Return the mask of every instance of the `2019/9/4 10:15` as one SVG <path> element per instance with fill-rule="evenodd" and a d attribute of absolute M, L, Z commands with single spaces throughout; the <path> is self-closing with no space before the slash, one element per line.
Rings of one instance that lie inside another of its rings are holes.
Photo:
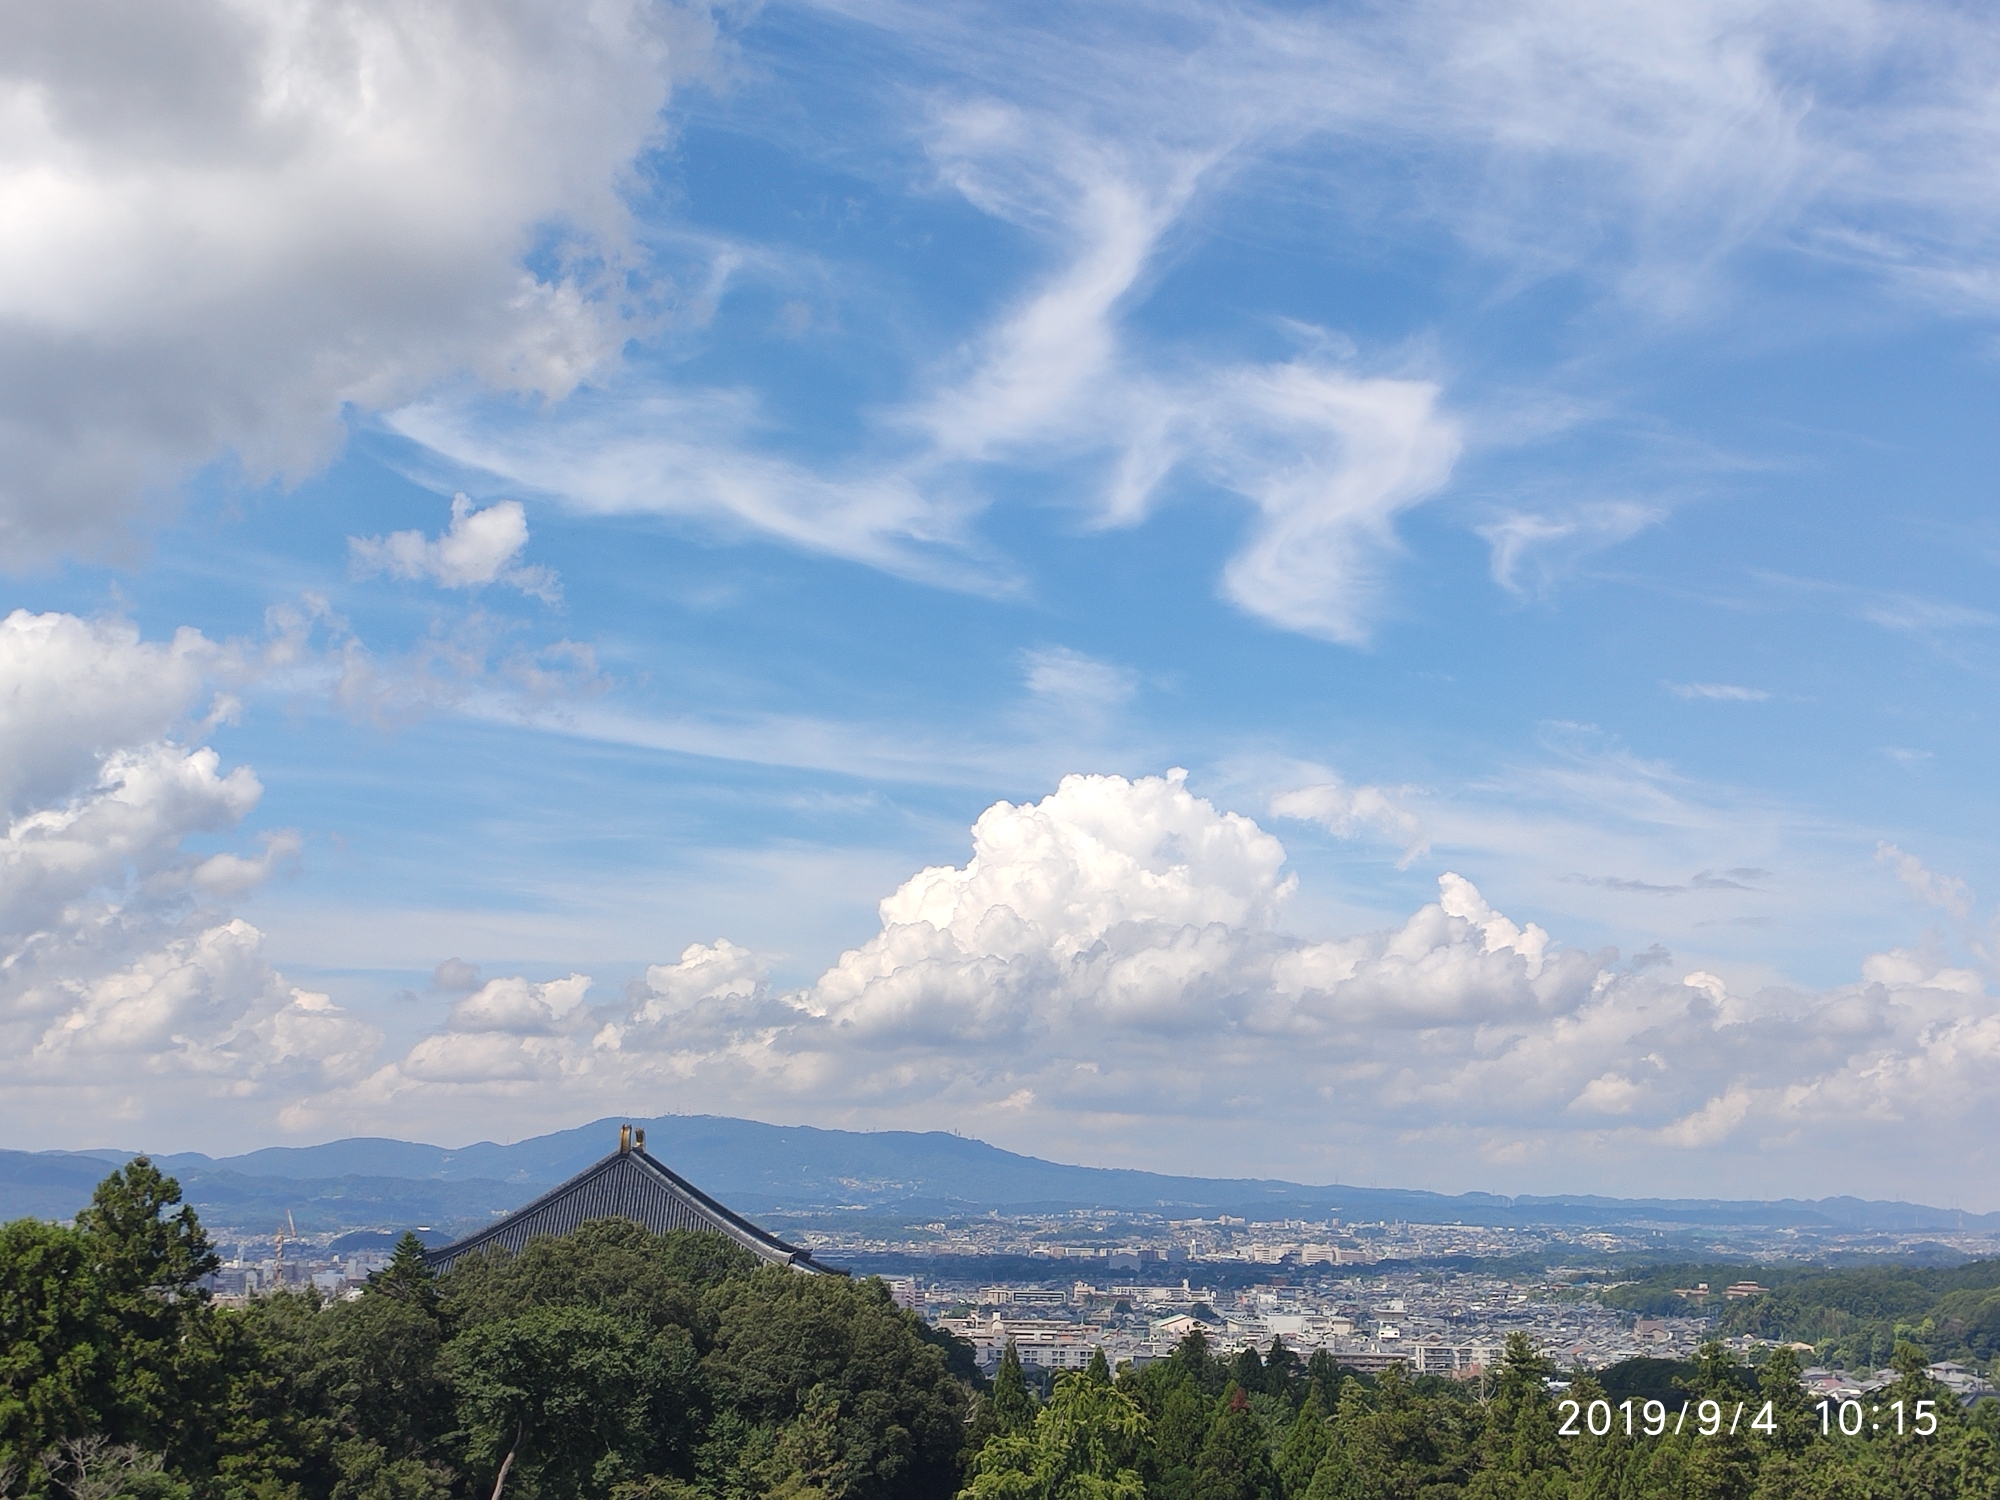
<path fill-rule="evenodd" d="M 1621 1425 L 1625 1436 L 1658 1436 L 1687 1432 L 1692 1415 L 1694 1435 L 1705 1437 L 1732 1435 L 1742 1429 L 1748 1402 L 1733 1403 L 1733 1408 L 1712 1398 L 1685 1402 L 1673 1413 L 1662 1401 L 1628 1398 L 1615 1406 L 1603 1398 L 1584 1404 L 1569 1398 L 1557 1403 L 1562 1420 L 1557 1432 L 1561 1437 L 1605 1436 Z M 1902 1399 L 1866 1409 L 1856 1400 L 1818 1402 L 1823 1435 L 1830 1436 L 1836 1427 L 1843 1435 L 1858 1436 L 1865 1430 L 1884 1431 L 1884 1418 L 1892 1414 L 1894 1432 L 1929 1437 L 1938 1431 L 1934 1400 L 1918 1400 L 1908 1412 Z M 1766 1400 L 1747 1423 L 1749 1432 L 1770 1436 L 1778 1431 L 1774 1403 Z"/>

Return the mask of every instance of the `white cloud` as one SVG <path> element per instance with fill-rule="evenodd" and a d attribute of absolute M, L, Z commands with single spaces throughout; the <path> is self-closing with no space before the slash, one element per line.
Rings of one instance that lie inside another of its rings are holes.
<path fill-rule="evenodd" d="M 19 608 L 0 621 L 0 808 L 16 809 L 66 794 L 92 777 L 99 762 L 113 749 L 156 739 L 181 724 L 221 653 L 217 646 L 193 629 L 183 628 L 167 643 L 147 643 L 130 623 L 116 619 L 88 621 L 63 613 L 32 614 Z"/>
<path fill-rule="evenodd" d="M 1490 547 L 1490 573 L 1496 583 L 1517 596 L 1546 593 L 1556 574 L 1585 554 L 1608 548 L 1665 519 L 1665 511 L 1626 500 L 1579 505 L 1557 516 L 1516 511 L 1474 528 Z"/>
<path fill-rule="evenodd" d="M 1729 298 L 1729 264 L 1744 249 L 1803 254 L 1859 268 L 1907 294 L 1953 310 L 1994 308 L 2000 288 L 1990 269 L 2000 230 L 2000 201 L 1985 170 L 1996 131 L 1989 98 L 2000 46 L 1977 18 L 1952 6 L 1908 0 L 1602 7 L 1575 0 L 1434 0 L 1363 14 L 1205 4 L 1177 7 L 1169 21 L 1149 2 L 1094 9 L 1084 21 L 1062 11 L 1011 47 L 991 46 L 992 9 L 840 1 L 828 6 L 915 40 L 927 62 L 1005 102 L 988 115 L 1037 110 L 1098 141 L 1150 140 L 1223 159 L 1267 152 L 1308 193 L 1341 208 L 1348 184 L 1370 216 L 1436 222 L 1525 281 L 1580 270 L 1633 304 L 1670 317 L 1708 311 Z M 1053 157 L 1046 130 L 1015 133 L 1024 163 Z"/>
<path fill-rule="evenodd" d="M 321 1089 L 353 1078 L 370 1063 L 381 1036 L 319 995 L 289 986 L 264 962 L 260 932 L 206 903 L 245 893 L 298 856 L 302 843 L 292 831 L 267 831 L 256 855 L 190 850 L 191 836 L 227 834 L 254 810 L 263 790 L 248 767 L 225 768 L 216 750 L 178 742 L 211 671 L 238 672 L 241 655 L 185 630 L 167 644 L 145 642 L 125 623 L 16 613 L 0 624 L 0 730 L 13 754 L 0 759 L 14 774 L 0 856 L 0 1078 L 20 1129 L 40 1118 L 65 1120 L 70 1145 L 80 1119 L 178 1123 L 189 1100 L 251 1107 L 298 1089 Z"/>
<path fill-rule="evenodd" d="M 379 571 L 406 580 L 430 579 L 445 588 L 476 589 L 499 581 L 554 604 L 561 598 L 554 574 L 545 568 L 514 566 L 529 538 L 524 507 L 517 501 L 502 501 L 480 510 L 462 493 L 453 497 L 449 529 L 434 540 L 414 529 L 373 538 L 349 537 L 350 551 L 356 571 L 363 576 Z"/>
<path fill-rule="evenodd" d="M 1210 460 L 1218 480 L 1255 503 L 1261 516 L 1249 542 L 1224 569 L 1224 592 L 1239 608 L 1289 630 L 1348 644 L 1364 644 L 1379 608 L 1381 559 L 1395 550 L 1393 523 L 1399 513 L 1435 495 L 1447 482 L 1462 447 L 1456 424 L 1438 410 L 1439 389 L 1426 381 L 1360 377 L 1338 370 L 1295 364 L 1232 372 L 1217 395 L 1235 398 L 1233 406 L 1203 402 L 1216 426 Z"/>
<path fill-rule="evenodd" d="M 1052 711 L 1093 716 L 1127 703 L 1139 687 L 1128 670 L 1063 646 L 1045 646 L 1021 654 L 1029 692 Z"/>
<path fill-rule="evenodd" d="M 1903 949 L 1870 959 L 1860 982 L 1819 993 L 1780 988 L 1741 992 L 1721 977 L 1565 948 L 1535 923 L 1511 919 L 1456 873 L 1402 924 L 1321 942 L 1288 934 L 1282 922 L 1295 886 L 1276 839 L 1193 794 L 1178 773 L 1165 777 L 1073 776 L 1037 804 L 996 803 L 975 824 L 968 863 L 921 870 L 881 902 L 879 930 L 801 990 L 775 989 L 765 958 L 725 941 L 692 945 L 606 1008 L 581 1004 L 583 980 L 488 985 L 494 997 L 361 1082 L 303 1101 L 288 1118 L 319 1130 L 356 1118 L 445 1124 L 493 1101 L 543 1122 L 670 1096 L 690 1107 L 879 1127 L 957 1123 L 1066 1160 L 1104 1155 L 1175 1170 L 1281 1169 L 1325 1181 L 1355 1160 L 1320 1153 L 1334 1140 L 1386 1178 L 1401 1170 L 1434 1182 L 1441 1141 L 1463 1162 L 1457 1186 L 1492 1186 L 1493 1171 L 1531 1171 L 1540 1186 L 1630 1188 L 1631 1162 L 1646 1161 L 1648 1191 L 1717 1192 L 1775 1153 L 1798 1191 L 1946 1192 L 1968 1169 L 1962 1112 L 2000 1083 L 2000 1009 L 1979 970 Z M 1910 1143 L 1951 1142 L 1943 1157 Z"/>
<path fill-rule="evenodd" d="M 1372 369 L 1325 330 L 1292 329 L 1312 350 L 1293 359 L 1237 359 L 1131 331 L 1171 248 L 1234 209 L 1231 182 L 1276 172 L 1334 216 L 1292 222 L 1278 194 L 1271 234 L 1339 234 L 1341 213 L 1439 222 L 1493 265 L 1506 288 L 1573 272 L 1653 322 L 1710 315 L 1733 296 L 1730 267 L 1740 252 L 1833 257 L 1954 307 L 2000 301 L 1986 268 L 2000 239 L 2000 201 L 1982 176 L 1992 130 L 1984 80 L 2000 72 L 2000 48 L 1949 7 L 1921 5 L 1596 8 L 1562 0 L 1480 7 L 1447 0 L 1336 20 L 1297 10 L 1190 5 L 1166 24 L 1150 4 L 1006 25 L 1022 45 L 993 47 L 994 16 L 978 8 L 839 3 L 828 8 L 898 41 L 940 105 L 916 132 L 940 183 L 1023 236 L 1034 262 L 952 346 L 916 355 L 917 399 L 862 415 L 853 449 L 830 461 L 803 463 L 744 391 L 655 394 L 516 420 L 441 401 L 399 412 L 395 426 L 453 460 L 593 510 L 693 515 L 930 581 L 994 591 L 1015 580 L 980 549 L 974 528 L 994 465 L 1061 475 L 1057 487 L 1104 526 L 1140 522 L 1181 477 L 1224 487 L 1252 504 L 1256 522 L 1220 581 L 1232 603 L 1282 628 L 1359 645 L 1379 618 L 1398 517 L 1447 485 L 1466 439 L 1436 377 Z M 1495 581 L 1514 593 L 1542 592 L 1564 568 L 1663 519 L 1658 506 L 1620 500 L 1505 513 L 1483 525 Z M 1937 613 L 1896 608 L 1884 620 L 1915 629 Z"/>
<path fill-rule="evenodd" d="M 1430 851 L 1430 843 L 1422 820 L 1398 800 L 1414 790 L 1410 788 L 1387 789 L 1371 785 L 1350 786 L 1336 779 L 1281 792 L 1270 800 L 1270 811 L 1276 816 L 1315 822 L 1341 838 L 1353 838 L 1370 831 L 1390 841 L 1404 845 L 1397 867 L 1405 868 Z"/>
<path fill-rule="evenodd" d="M 1724 702 L 1763 702 L 1770 700 L 1771 694 L 1766 690 L 1730 684 L 1706 683 L 1678 683 L 1668 682 L 1663 685 L 1675 695 L 1684 699 Z"/>
<path fill-rule="evenodd" d="M 559 1033 L 581 1005 L 591 982 L 587 976 L 572 974 L 565 979 L 536 985 L 516 976 L 492 980 L 453 1006 L 447 1024 L 453 1032 Z"/>
<path fill-rule="evenodd" d="M 1893 867 L 1899 880 L 1919 902 L 1942 910 L 1955 917 L 1963 918 L 1971 909 L 1971 894 L 1965 882 L 1955 877 L 1941 875 L 1927 868 L 1920 859 L 1902 850 L 1892 843 L 1885 841 L 1878 844 L 1875 854 L 1878 860 Z"/>
<path fill-rule="evenodd" d="M 1005 592 L 1011 585 L 1010 572 L 985 556 L 968 526 L 977 507 L 952 494 L 927 494 L 916 475 L 898 466 L 857 463 L 810 466 L 760 450 L 768 427 L 753 397 L 732 390 L 670 395 L 628 389 L 614 383 L 603 393 L 587 393 L 532 417 L 493 413 L 463 400 L 434 398 L 399 409 L 385 419 L 393 430 L 456 464 L 514 487 L 559 499 L 581 514 L 666 514 L 707 522 L 735 533 L 751 532 L 904 576 L 982 592 Z"/>
<path fill-rule="evenodd" d="M 416 402 L 387 418 L 393 429 L 465 469 L 558 498 L 584 513 L 654 512 L 695 517 L 947 586 L 997 593 L 1017 587 L 1011 570 L 988 555 L 973 526 L 986 501 L 979 472 L 994 465 L 1076 466 L 1089 477 L 1077 503 L 1101 526 L 1141 522 L 1181 471 L 1243 497 L 1258 514 L 1247 543 L 1225 569 L 1221 588 L 1235 605 L 1280 627 L 1359 645 L 1380 609 L 1381 564 L 1395 551 L 1394 518 L 1444 487 L 1463 441 L 1432 380 L 1368 373 L 1316 352 L 1273 362 L 1194 362 L 1175 370 L 1136 356 L 1122 326 L 1166 235 L 1186 215 L 1221 148 L 1112 145 L 1050 115 L 987 102 L 949 109 L 932 122 L 925 141 L 942 178 L 977 207 L 1036 236 L 1050 266 L 959 347 L 931 361 L 921 400 L 869 416 L 862 454 L 812 466 L 782 455 L 756 399 L 742 391 L 620 392 L 613 401 L 587 396 L 531 417 L 451 397 Z"/>
<path fill-rule="evenodd" d="M 581 8 L 548 0 L 446 0 L 417 9 L 371 1 L 209 0 L 135 10 L 80 0 L 7 6 L 0 21 L 0 411 L 0 559 L 17 565 L 68 549 L 113 547 L 142 499 L 215 456 L 235 452 L 251 474 L 299 478 L 338 447 L 343 404 L 379 410 L 462 373 L 501 389 L 561 395 L 608 362 L 643 317 L 622 274 L 636 265 L 621 185 L 634 154 L 656 134 L 671 85 L 705 65 L 706 21 L 649 0 L 613 0 Z"/>

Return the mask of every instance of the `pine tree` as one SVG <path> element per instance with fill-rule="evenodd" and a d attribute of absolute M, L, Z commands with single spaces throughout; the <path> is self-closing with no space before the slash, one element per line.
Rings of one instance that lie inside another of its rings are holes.
<path fill-rule="evenodd" d="M 1094 1349 L 1085 1373 L 1087 1379 L 1096 1384 L 1110 1384 L 1112 1379 L 1110 1368 L 1101 1346 Z"/>
<path fill-rule="evenodd" d="M 1341 1395 L 1342 1375 L 1339 1365 L 1331 1351 L 1317 1348 L 1305 1365 L 1305 1380 L 1319 1387 L 1322 1408 L 1330 1413 L 1336 1410 Z"/>
<path fill-rule="evenodd" d="M 1317 1382 L 1310 1386 L 1278 1457 L 1277 1466 L 1285 1494 L 1293 1500 L 1301 1500 L 1310 1486 L 1313 1476 L 1331 1444 L 1331 1435 Z"/>
<path fill-rule="evenodd" d="M 988 1399 L 998 1433 L 1003 1436 L 1019 1436 L 1027 1433 L 1034 1423 L 1035 1404 L 1026 1384 L 1025 1375 L 1014 1341 L 1008 1341 Z"/>
<path fill-rule="evenodd" d="M 1555 1374 L 1554 1362 L 1539 1354 L 1524 1333 L 1510 1333 L 1497 1375 L 1495 1394 L 1487 1408 L 1479 1470 L 1470 1489 L 1473 1496 L 1528 1500 L 1568 1495 L 1569 1486 L 1565 1460 L 1556 1431 L 1557 1421 L 1546 1383 Z"/>
<path fill-rule="evenodd" d="M 1296 1397 L 1295 1387 L 1300 1376 L 1301 1363 L 1296 1354 L 1285 1345 L 1281 1336 L 1274 1336 L 1264 1360 L 1264 1389 L 1267 1393 L 1291 1401 Z"/>
<path fill-rule="evenodd" d="M 1198 1392 L 1206 1396 L 1218 1395 L 1227 1383 L 1227 1371 L 1211 1352 L 1208 1339 L 1203 1329 L 1196 1327 L 1183 1336 L 1170 1356 L 1168 1363 L 1177 1376 L 1189 1380 Z"/>
<path fill-rule="evenodd" d="M 433 1317 L 439 1312 L 435 1273 L 429 1264 L 424 1244 L 413 1231 L 406 1231 L 397 1244 L 388 1265 L 367 1278 L 371 1290 L 410 1304 Z"/>
<path fill-rule="evenodd" d="M 195 1419 L 214 1373 L 203 1338 L 193 1337 L 211 1316 L 202 1280 L 221 1264 L 190 1205 L 168 1214 L 182 1200 L 179 1184 L 141 1155 L 97 1185 L 91 1205 L 76 1216 L 76 1231 L 84 1245 L 90 1277 L 99 1294 L 103 1331 L 98 1335 L 95 1373 L 102 1383 L 95 1404 L 110 1439 L 183 1455 L 205 1440 L 204 1425 Z"/>
<path fill-rule="evenodd" d="M 1246 1394 L 1265 1391 L 1265 1368 L 1262 1360 L 1254 1346 L 1246 1345 L 1231 1363 L 1229 1374 L 1232 1381 Z"/>

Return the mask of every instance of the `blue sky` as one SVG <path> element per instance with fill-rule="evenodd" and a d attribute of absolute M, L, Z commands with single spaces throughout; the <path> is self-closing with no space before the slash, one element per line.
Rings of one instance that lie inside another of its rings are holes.
<path fill-rule="evenodd" d="M 360 1132 L 503 1140 L 620 1108 L 963 1131 L 1063 1159 L 1462 1189 L 1911 1194 L 1991 1209 L 1993 1158 L 1959 1131 L 2000 1081 L 1990 725 L 1996 651 L 1994 40 L 1972 15 L 1925 4 L 1737 7 L 767 6 L 751 10 L 440 5 L 424 22 L 212 0 L 120 52 L 56 8 L 9 23 L 8 301 L 0 316 L 0 548 L 9 567 L 10 887 L 11 1143 L 235 1147 Z"/>

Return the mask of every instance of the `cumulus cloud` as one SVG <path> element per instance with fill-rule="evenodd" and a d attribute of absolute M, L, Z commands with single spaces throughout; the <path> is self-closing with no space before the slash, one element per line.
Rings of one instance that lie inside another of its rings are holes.
<path fill-rule="evenodd" d="M 192 671 L 122 721 L 108 708 L 75 720 L 100 748 L 40 756 L 43 792 L 17 795 L 0 849 L 0 1069 L 17 1119 L 54 1102 L 147 1127 L 201 1108 L 295 1130 L 451 1129 L 471 1111 L 504 1105 L 522 1124 L 559 1124 L 586 1110 L 682 1106 L 880 1126 L 955 1123 L 1070 1159 L 1114 1150 L 1143 1164 L 1222 1172 L 1278 1155 L 1292 1175 L 1330 1179 L 1358 1165 L 1423 1174 L 1447 1151 L 1467 1186 L 1526 1161 L 1574 1186 L 1630 1187 L 1621 1164 L 1644 1157 L 1653 1190 L 1709 1191 L 1730 1162 L 1782 1152 L 1793 1180 L 1820 1190 L 1864 1188 L 1868 1141 L 1947 1139 L 2000 1083 L 2000 1012 L 1983 957 L 1954 958 L 1941 943 L 1870 956 L 1856 982 L 1820 992 L 1739 986 L 1712 970 L 1571 948 L 1450 870 L 1408 917 L 1343 936 L 1299 935 L 1287 925 L 1298 883 L 1272 833 L 1194 793 L 1182 771 L 1151 777 L 1072 775 L 1039 802 L 993 804 L 975 822 L 965 863 L 922 868 L 880 901 L 876 930 L 801 987 L 775 983 L 771 958 L 719 937 L 650 967 L 621 992 L 596 997 L 590 975 L 488 977 L 461 959 L 440 964 L 434 987 L 453 1001 L 435 1031 L 385 1057 L 379 1030 L 272 969 L 256 928 L 216 905 L 298 855 L 296 838 L 274 833 L 259 851 L 196 852 L 188 841 L 240 828 L 262 791 L 252 771 L 183 741 L 207 685 Z M 143 662 L 201 658 L 196 643 L 150 644 L 119 626 L 9 621 L 12 680 L 32 687 L 65 661 L 89 684 Z M 1288 794 L 1276 810 L 1334 827 L 1406 833 L 1395 805 L 1328 781 Z M 1956 914 L 1971 892 L 1888 845 L 1881 855 L 1921 897 Z M 1904 1156 L 1878 1190 L 1943 1192 L 1965 1165 Z M 1689 889 L 1747 884 L 1749 868 L 1697 876 Z"/>
<path fill-rule="evenodd" d="M 350 554 L 357 574 L 385 573 L 404 580 L 428 579 L 445 588 L 476 589 L 499 581 L 553 604 L 561 599 L 554 574 L 545 568 L 514 565 L 529 539 L 524 507 L 517 501 L 502 501 L 480 510 L 462 493 L 453 497 L 449 530 L 433 539 L 414 529 L 372 538 L 349 537 Z"/>
<path fill-rule="evenodd" d="M 1408 795 L 1412 788 L 1387 789 L 1371 785 L 1350 786 L 1336 779 L 1283 792 L 1271 798 L 1270 809 L 1275 816 L 1315 822 L 1341 838 L 1352 838 L 1371 832 L 1381 838 L 1404 845 L 1397 868 L 1405 868 L 1430 851 L 1430 843 L 1422 820 L 1398 800 Z"/>
<path fill-rule="evenodd" d="M 58 797 L 95 775 L 98 764 L 115 749 L 153 741 L 182 721 L 221 655 L 220 648 L 193 628 L 183 628 L 168 642 L 145 642 L 132 624 L 116 619 L 88 621 L 62 613 L 33 614 L 19 608 L 0 621 L 0 804 L 11 812 Z"/>
<path fill-rule="evenodd" d="M 616 0 L 581 8 L 545 0 L 446 0 L 426 6 L 209 0 L 134 9 L 98 0 L 27 0 L 0 13 L 0 438 L 0 559 L 18 565 L 67 549 L 113 546 L 143 497 L 222 453 L 235 453 L 253 476 L 300 477 L 338 446 L 343 404 L 379 410 L 462 373 L 498 388 L 560 396 L 607 363 L 646 315 L 626 274 L 636 266 L 621 174 L 660 127 L 660 111 L 676 81 L 701 68 L 710 41 L 705 19 L 647 0 Z"/>
<path fill-rule="evenodd" d="M 318 994 L 290 986 L 263 960 L 261 933 L 213 903 L 247 892 L 298 857 L 301 840 L 290 830 L 267 831 L 257 853 L 191 850 L 190 838 L 228 835 L 255 809 L 263 790 L 248 766 L 225 767 L 217 751 L 176 737 L 205 727 L 191 718 L 212 671 L 240 667 L 229 650 L 187 630 L 165 643 L 147 642 L 125 623 L 16 612 L 0 625 L 0 722 L 9 797 L 0 850 L 0 1077 L 25 1119 L 61 1100 L 55 1116 L 73 1122 L 91 1111 L 134 1121 L 172 1115 L 182 1097 L 250 1101 L 353 1079 L 371 1063 L 380 1035 Z"/>
<path fill-rule="evenodd" d="M 959 1122 L 1071 1160 L 1113 1146 L 1146 1165 L 1241 1170 L 1246 1149 L 1323 1180 L 1357 1164 L 1414 1171 L 1448 1148 L 1469 1186 L 1491 1181 L 1487 1164 L 1534 1159 L 1563 1179 L 1631 1191 L 1630 1163 L 1646 1162 L 1649 1190 L 1710 1191 L 1729 1162 L 1782 1152 L 1793 1179 L 1826 1192 L 1860 1187 L 1855 1150 L 1881 1134 L 1947 1130 L 2000 1081 L 2000 1011 L 1980 971 L 1920 950 L 1871 957 L 1858 982 L 1819 993 L 1774 988 L 1743 992 L 1715 973 L 1567 948 L 1538 924 L 1507 915 L 1456 872 L 1401 923 L 1326 941 L 1289 934 L 1284 920 L 1296 887 L 1280 843 L 1250 819 L 1214 807 L 1175 773 L 1162 777 L 1071 776 L 1039 803 L 993 805 L 975 823 L 967 862 L 921 870 L 881 901 L 878 930 L 801 989 L 775 986 L 767 958 L 725 940 L 691 945 L 606 1005 L 585 1004 L 584 979 L 495 981 L 455 1010 L 443 1029 L 368 1078 L 302 1102 L 291 1118 L 321 1128 L 343 1118 L 444 1119 L 487 1099 L 562 1120 L 585 1108 L 640 1108 L 650 1101 L 877 1126 Z M 1950 1181 L 1963 1162 L 1901 1159 L 1880 1169 L 1882 1192 Z"/>

